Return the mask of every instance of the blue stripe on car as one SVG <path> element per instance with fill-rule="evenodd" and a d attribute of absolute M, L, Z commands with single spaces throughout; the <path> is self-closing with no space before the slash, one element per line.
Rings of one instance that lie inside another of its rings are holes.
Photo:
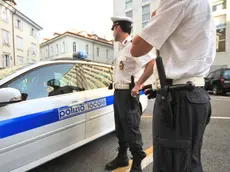
<path fill-rule="evenodd" d="M 84 113 L 90 112 L 113 104 L 113 94 L 112 96 L 104 97 L 98 99 L 90 100 L 76 106 L 70 107 L 66 106 L 40 112 L 10 119 L 0 121 L 0 138 L 5 138 L 23 132 L 43 126 L 63 120 L 69 118 L 80 115 Z"/>

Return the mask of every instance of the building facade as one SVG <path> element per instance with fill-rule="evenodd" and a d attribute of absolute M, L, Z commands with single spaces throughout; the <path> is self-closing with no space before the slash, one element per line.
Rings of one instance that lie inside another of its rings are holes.
<path fill-rule="evenodd" d="M 216 38 L 217 40 L 216 49 L 217 53 L 213 66 L 211 70 L 213 70 L 217 68 L 226 67 L 230 67 L 230 0 L 212 0 L 212 2 L 213 16 L 216 23 L 217 29 L 217 34 Z M 117 15 L 128 16 L 134 19 L 133 31 L 133 35 L 140 33 L 142 29 L 148 22 L 151 16 L 151 13 L 159 6 L 160 0 L 153 0 L 155 1 L 149 0 L 113 0 L 114 6 L 114 15 Z M 114 50 L 114 54 L 116 57 L 118 50 L 118 44 L 115 44 Z"/>
<path fill-rule="evenodd" d="M 88 55 L 87 59 L 94 61 L 102 62 L 111 64 L 113 60 L 113 44 L 112 42 L 105 39 L 99 37 L 95 34 L 88 34 L 87 32 L 83 31 L 76 31 L 72 30 L 74 31 L 68 31 L 64 33 L 60 34 L 59 33 L 55 33 L 53 38 L 47 39 L 43 42 L 40 45 L 40 60 L 51 60 L 61 58 L 72 58 L 74 53 L 79 51 L 83 52 Z"/>
<path fill-rule="evenodd" d="M 27 63 L 34 62 L 39 60 L 39 42 L 38 33 L 42 28 L 37 24 L 22 13 L 15 8 L 14 7 L 15 4 L 7 1 L 0 0 L 0 57 L 0 68 L 10 67 L 18 65 L 22 65 Z"/>
<path fill-rule="evenodd" d="M 230 67 L 230 0 L 212 0 L 212 7 L 213 15 L 216 25 L 216 29 L 217 34 L 216 39 L 217 42 L 216 47 L 217 53 L 213 67 L 214 69 L 216 68 L 220 68 L 221 66 L 226 67 Z"/>

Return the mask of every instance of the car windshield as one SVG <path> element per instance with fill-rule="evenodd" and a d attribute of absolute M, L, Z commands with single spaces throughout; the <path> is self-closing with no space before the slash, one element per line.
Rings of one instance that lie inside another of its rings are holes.
<path fill-rule="evenodd" d="M 225 77 L 223 78 L 230 79 L 230 69 L 228 70 L 224 70 L 223 76 Z"/>
<path fill-rule="evenodd" d="M 31 65 L 32 64 L 27 64 L 25 65 L 20 65 L 8 68 L 0 69 L 0 80 L 1 80 L 6 77 L 18 71 L 27 67 Z"/>

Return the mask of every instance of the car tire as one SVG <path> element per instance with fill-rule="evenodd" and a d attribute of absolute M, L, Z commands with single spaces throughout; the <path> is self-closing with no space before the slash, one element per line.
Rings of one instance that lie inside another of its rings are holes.
<path fill-rule="evenodd" d="M 221 92 L 221 91 L 215 84 L 212 89 L 212 93 L 215 95 L 219 95 Z"/>
<path fill-rule="evenodd" d="M 223 91 L 222 90 L 222 95 L 225 96 L 227 92 Z"/>

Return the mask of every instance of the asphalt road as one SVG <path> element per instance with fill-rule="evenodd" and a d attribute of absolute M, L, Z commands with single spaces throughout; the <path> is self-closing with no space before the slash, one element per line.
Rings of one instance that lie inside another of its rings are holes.
<path fill-rule="evenodd" d="M 204 172 L 230 172 L 230 107 L 230 96 L 223 97 L 221 96 L 211 96 L 212 108 L 212 118 L 210 123 L 207 127 L 204 137 L 203 149 L 202 150 L 202 160 Z M 117 140 L 114 132 L 77 149 L 51 161 L 36 168 L 29 172 L 105 172 L 104 167 L 107 162 L 111 160 L 116 156 Z M 144 150 L 150 151 L 148 154 L 148 160 L 146 160 L 144 164 L 144 168 L 143 172 L 152 172 L 152 158 L 151 153 L 152 139 L 151 135 L 152 129 L 151 127 L 152 123 L 152 106 L 154 101 L 150 100 L 147 108 L 142 118 L 141 125 L 141 130 L 143 138 L 144 146 Z M 117 172 L 123 172 L 127 171 L 127 169 L 118 169 Z"/>

